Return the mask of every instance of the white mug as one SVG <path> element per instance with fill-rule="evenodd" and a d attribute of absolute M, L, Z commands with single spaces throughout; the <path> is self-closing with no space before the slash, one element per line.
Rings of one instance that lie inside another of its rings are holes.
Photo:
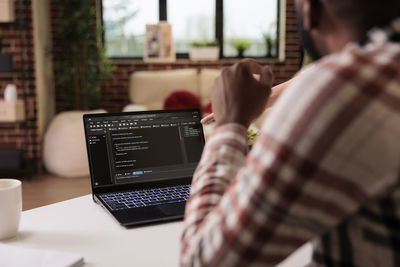
<path fill-rule="evenodd" d="M 0 239 L 6 239 L 11 238 L 17 235 L 22 209 L 21 181 L 14 179 L 4 179 L 0 178 Z"/>

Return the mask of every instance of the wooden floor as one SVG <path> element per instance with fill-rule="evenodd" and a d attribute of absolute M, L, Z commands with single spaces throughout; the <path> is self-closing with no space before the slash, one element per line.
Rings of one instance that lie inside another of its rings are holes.
<path fill-rule="evenodd" d="M 78 197 L 91 193 L 90 182 L 89 177 L 69 178 L 62 178 L 47 174 L 39 174 L 34 176 L 31 180 L 22 180 L 22 188 L 23 210 L 27 210 L 54 203 Z"/>

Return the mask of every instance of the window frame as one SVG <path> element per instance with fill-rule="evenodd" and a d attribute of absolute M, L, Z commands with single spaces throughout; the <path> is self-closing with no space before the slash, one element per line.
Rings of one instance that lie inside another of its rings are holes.
<path fill-rule="evenodd" d="M 284 21 L 286 10 L 286 0 L 276 0 L 277 2 L 277 44 L 277 55 L 272 57 L 263 56 L 255 57 L 249 57 L 258 60 L 263 60 L 270 59 L 275 60 L 284 61 L 285 57 L 284 53 L 285 51 L 284 47 L 285 39 L 285 21 Z M 223 56 L 224 41 L 223 34 L 223 5 L 224 0 L 216 0 L 215 21 L 215 39 L 218 40 L 220 50 L 219 53 L 219 60 L 231 60 L 240 59 L 236 56 L 231 57 Z M 103 8 L 102 0 L 96 0 L 97 4 L 99 16 L 98 22 L 101 30 L 101 44 L 104 45 L 105 39 Z M 168 21 L 167 14 L 167 0 L 159 0 L 159 21 Z M 114 60 L 143 60 L 143 57 L 127 56 L 114 56 L 107 58 Z M 176 53 L 176 59 L 189 59 L 189 53 Z"/>

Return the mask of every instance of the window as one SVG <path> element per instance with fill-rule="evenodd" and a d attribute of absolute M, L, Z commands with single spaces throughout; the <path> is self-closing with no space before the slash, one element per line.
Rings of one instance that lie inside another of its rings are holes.
<path fill-rule="evenodd" d="M 153 24 L 158 22 L 158 11 L 159 5 L 158 0 L 136 0 L 132 1 L 122 0 L 102 0 L 103 12 L 104 42 L 107 48 L 107 55 L 110 57 L 142 57 L 145 37 L 145 24 Z"/>
<path fill-rule="evenodd" d="M 236 41 L 242 39 L 247 40 L 250 46 L 245 52 L 243 56 L 252 57 L 270 57 L 276 54 L 276 49 L 275 42 L 277 34 L 277 20 L 278 8 L 277 1 L 265 0 L 251 0 L 246 4 L 241 0 L 230 0 L 224 2 L 223 12 L 224 22 L 223 35 L 224 33 L 224 56 L 231 57 L 236 55 L 237 53 L 233 46 Z M 251 17 L 247 17 L 243 14 L 251 14 Z"/>
<path fill-rule="evenodd" d="M 102 14 L 104 34 L 104 42 L 107 48 L 107 56 L 115 58 L 121 57 L 132 58 L 141 58 L 143 54 L 145 27 L 146 24 L 153 24 L 166 19 L 172 26 L 172 33 L 176 53 L 178 58 L 187 58 L 191 41 L 211 41 L 216 39 L 219 41 L 221 57 L 226 58 L 237 57 L 238 53 L 233 44 L 239 40 L 249 43 L 249 48 L 244 52 L 244 56 L 257 58 L 278 57 L 279 45 L 279 6 L 281 1 L 283 5 L 285 0 L 250 0 L 246 2 L 238 0 L 206 0 L 198 1 L 176 0 L 102 0 Z"/>
<path fill-rule="evenodd" d="M 215 0 L 190 1 L 186 0 L 168 0 L 167 5 L 167 15 L 168 21 L 172 26 L 172 35 L 174 40 L 175 50 L 176 53 L 188 53 L 190 41 L 211 40 L 215 39 Z"/>

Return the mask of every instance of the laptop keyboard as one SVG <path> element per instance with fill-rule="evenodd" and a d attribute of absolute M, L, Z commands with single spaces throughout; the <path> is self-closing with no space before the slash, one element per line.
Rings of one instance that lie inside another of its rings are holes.
<path fill-rule="evenodd" d="M 180 185 L 178 186 L 174 186 L 148 189 L 132 191 L 113 193 L 107 193 L 99 195 L 102 200 L 108 205 L 111 210 L 121 210 L 130 208 L 134 208 L 151 206 L 172 203 L 184 202 L 188 199 L 190 192 L 191 185 Z"/>

